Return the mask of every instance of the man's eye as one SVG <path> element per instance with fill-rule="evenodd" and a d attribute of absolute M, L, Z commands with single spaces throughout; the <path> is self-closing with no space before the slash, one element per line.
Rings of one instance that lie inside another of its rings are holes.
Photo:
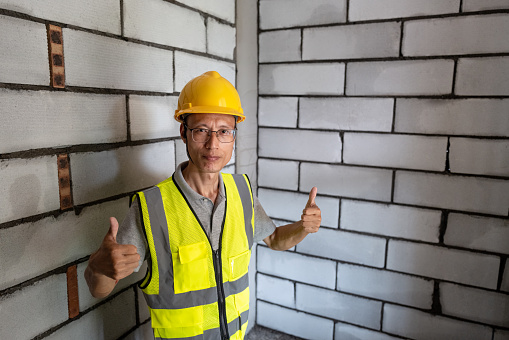
<path fill-rule="evenodd" d="M 224 129 L 222 130 L 221 130 L 218 132 L 222 135 L 230 135 L 232 134 L 232 130 Z"/>
<path fill-rule="evenodd" d="M 197 129 L 196 131 L 199 133 L 208 133 L 208 129 Z"/>

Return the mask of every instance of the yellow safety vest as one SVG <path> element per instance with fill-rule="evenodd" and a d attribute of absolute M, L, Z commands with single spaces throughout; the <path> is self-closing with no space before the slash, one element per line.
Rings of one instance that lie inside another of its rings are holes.
<path fill-rule="evenodd" d="M 140 207 L 145 234 L 150 254 L 147 273 L 140 285 L 150 310 L 153 331 L 156 339 L 243 339 L 246 330 L 249 310 L 249 288 L 248 269 L 254 232 L 254 214 L 252 190 L 247 175 L 222 174 L 226 196 L 226 204 L 221 233 L 220 245 L 217 251 L 212 250 L 211 243 L 198 219 L 177 184 L 172 177 L 151 188 L 136 194 Z"/>

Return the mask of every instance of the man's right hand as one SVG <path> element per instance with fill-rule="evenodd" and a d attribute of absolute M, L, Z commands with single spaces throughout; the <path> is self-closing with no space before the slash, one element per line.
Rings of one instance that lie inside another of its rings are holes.
<path fill-rule="evenodd" d="M 99 297 L 103 297 L 109 294 L 114 287 L 117 281 L 130 275 L 138 267 L 140 256 L 137 252 L 137 248 L 133 245 L 123 245 L 117 243 L 116 238 L 119 226 L 116 218 L 110 216 L 110 228 L 103 240 L 98 250 L 90 256 L 89 263 L 85 273 L 85 277 L 93 296 Z"/>

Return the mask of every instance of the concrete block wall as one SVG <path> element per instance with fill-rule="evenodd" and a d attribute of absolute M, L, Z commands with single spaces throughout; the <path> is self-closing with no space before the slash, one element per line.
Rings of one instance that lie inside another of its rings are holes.
<path fill-rule="evenodd" d="M 122 220 L 128 208 L 129 196 L 170 176 L 178 163 L 186 159 L 185 151 L 179 137 L 179 126 L 173 119 L 179 91 L 190 79 L 206 71 L 216 69 L 235 85 L 236 81 L 236 21 L 234 0 L 222 0 L 217 6 L 199 1 L 171 1 L 93 0 L 84 5 L 79 1 L 58 1 L 0 0 L 0 119 L 0 327 L 0 339 L 115 339 L 123 337 L 130 339 L 149 339 L 151 335 L 149 317 L 141 293 L 136 286 L 144 271 L 120 281 L 112 295 L 105 299 L 93 299 L 89 293 L 83 276 L 90 254 L 97 249 L 109 227 L 108 216 Z M 235 172 L 233 159 L 226 171 Z"/>
<path fill-rule="evenodd" d="M 298 219 L 311 187 L 318 186 L 317 204 L 322 208 L 322 229 L 288 252 L 277 253 L 260 244 L 257 250 L 257 320 L 259 324 L 307 339 L 507 339 L 509 331 L 509 153 L 509 2 L 470 0 L 387 0 L 375 1 L 361 0 L 279 1 L 259 0 L 259 69 L 258 194 L 269 215 L 281 224 Z"/>

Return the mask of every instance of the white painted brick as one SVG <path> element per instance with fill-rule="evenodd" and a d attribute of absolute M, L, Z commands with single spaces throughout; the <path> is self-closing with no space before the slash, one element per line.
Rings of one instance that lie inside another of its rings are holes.
<path fill-rule="evenodd" d="M 0 339 L 31 339 L 68 319 L 67 292 L 66 274 L 60 274 L 51 276 L 36 283 L 8 295 L 3 296 L 0 300 L 0 320 L 2 320 L 2 327 L 0 327 Z"/>
<path fill-rule="evenodd" d="M 509 104 L 509 100 L 505 99 L 477 99 L 455 100 L 415 99 L 396 99 L 396 106 L 395 132 L 423 133 L 428 134 L 463 135 L 494 136 L 509 136 Z"/>
<path fill-rule="evenodd" d="M 118 339 L 130 329 L 136 325 L 134 294 L 132 288 L 117 297 L 96 309 L 89 312 L 77 320 L 68 324 L 46 338 L 52 340 L 61 340 L 74 339 L 78 340 L 99 339 Z"/>
<path fill-rule="evenodd" d="M 265 29 L 299 26 L 318 25 L 322 24 L 341 23 L 346 21 L 346 0 L 316 0 L 311 2 L 304 0 L 289 0 L 271 1 L 261 0 L 259 6 L 260 28 Z"/>
<path fill-rule="evenodd" d="M 341 205 L 341 218 L 340 225 L 341 229 L 351 230 L 401 238 L 438 243 L 439 239 L 439 229 L 441 221 L 441 212 L 439 211 L 394 205 L 346 200 L 342 200 Z"/>
<path fill-rule="evenodd" d="M 492 140 L 463 138 L 450 138 L 450 172 L 457 173 L 476 174 L 485 175 L 504 176 L 509 177 L 509 140 Z"/>
<path fill-rule="evenodd" d="M 57 170 L 57 160 L 55 156 L 46 156 L 44 157 L 29 159 L 22 159 L 0 160 L 0 207 L 0 223 L 25 217 L 31 216 L 50 211 L 60 209 L 59 192 Z"/>
<path fill-rule="evenodd" d="M 382 98 L 301 98 L 299 110 L 299 128 L 308 128 L 346 130 L 383 131 L 390 132 L 392 125 L 394 100 Z"/>
<path fill-rule="evenodd" d="M 346 91 L 347 95 L 432 95 L 451 94 L 454 63 L 452 60 L 411 60 L 409 61 L 367 62 L 357 63 L 349 63 L 347 69 L 347 80 Z"/>
<path fill-rule="evenodd" d="M 429 170 L 440 171 L 445 169 L 447 145 L 447 137 L 441 137 L 413 136 L 407 135 L 385 134 L 351 133 L 344 133 L 344 151 L 343 158 L 345 164 L 353 164 L 377 166 Z"/>
<path fill-rule="evenodd" d="M 501 290 L 508 292 L 509 292 L 509 261 L 506 261 L 503 277 L 502 283 L 501 286 Z"/>
<path fill-rule="evenodd" d="M 259 131 L 259 142 L 258 151 L 260 157 L 270 157 L 284 159 L 289 159 L 313 161 L 330 162 L 338 163 L 341 162 L 341 153 L 342 145 L 339 132 L 328 132 L 304 130 L 270 129 L 261 128 Z"/>
<path fill-rule="evenodd" d="M 175 169 L 179 164 L 183 162 L 188 161 L 188 157 L 186 151 L 186 145 L 180 138 L 179 140 L 175 140 L 175 148 L 176 150 L 175 155 L 176 153 Z"/>
<path fill-rule="evenodd" d="M 274 188 L 293 190 L 298 190 L 298 173 L 299 163 L 295 162 L 278 160 L 259 159 L 258 164 L 259 177 L 258 184 L 260 186 L 264 186 Z"/>
<path fill-rule="evenodd" d="M 392 181 L 392 171 L 388 170 L 337 165 L 313 164 L 303 163 L 301 167 L 300 187 L 308 187 L 317 186 L 322 193 L 331 195 L 357 198 L 361 198 L 385 201 L 390 201 Z"/>
<path fill-rule="evenodd" d="M 268 215 L 274 218 L 278 218 L 290 221 L 295 221 L 300 220 L 302 212 L 306 204 L 309 197 L 309 193 L 295 193 L 266 189 L 258 189 L 258 195 L 259 199 Z M 339 216 L 339 199 L 324 197 L 320 196 L 322 188 L 318 187 L 318 195 L 316 198 L 316 204 L 320 207 L 322 216 L 322 226 L 337 228 Z"/>
<path fill-rule="evenodd" d="M 128 198 L 85 208 L 77 217 L 74 212 L 64 213 L 57 218 L 49 217 L 33 223 L 26 223 L 10 228 L 0 230 L 0 255 L 2 259 L 0 274 L 0 290 L 22 282 L 89 255 L 98 248 L 109 227 L 108 216 L 115 216 L 120 219 L 127 211 L 128 205 Z M 55 240 L 59 241 L 59 246 L 55 246 Z"/>
<path fill-rule="evenodd" d="M 120 6 L 118 1 L 114 0 L 93 0 L 87 2 L 87 6 L 83 6 L 83 2 L 79 0 L 41 0 L 37 1 L 25 0 L 0 0 L 0 8 L 35 16 L 35 17 L 96 30 L 102 31 L 119 35 L 121 31 L 120 16 Z"/>
<path fill-rule="evenodd" d="M 232 23 L 235 23 L 235 0 L 217 0 L 213 1 L 189 0 L 178 0 L 176 1 L 186 5 L 198 10 L 203 11 L 217 17 L 225 20 Z"/>
<path fill-rule="evenodd" d="M 414 0 L 379 0 L 375 2 L 368 0 L 350 0 L 349 9 L 349 20 L 353 21 L 382 19 L 406 17 L 443 14 L 450 13 L 458 13 L 460 5 L 460 0 L 430 0 L 426 1 Z"/>
<path fill-rule="evenodd" d="M 284 280 L 265 275 L 258 273 L 257 278 L 257 284 L 256 288 L 257 294 L 257 299 L 265 300 L 266 301 L 291 308 L 295 308 L 295 284 L 288 280 Z"/>
<path fill-rule="evenodd" d="M 437 339 L 486 340 L 490 340 L 492 336 L 492 330 L 488 327 L 452 319 L 440 316 L 434 316 L 430 314 L 416 310 L 388 304 L 384 304 L 384 316 L 382 329 L 387 332 L 399 335 L 404 337 L 418 340 Z"/>
<path fill-rule="evenodd" d="M 331 340 L 333 335 L 333 329 L 334 325 L 333 321 L 293 310 L 281 307 L 260 301 L 257 301 L 257 307 L 258 311 L 257 324 L 265 327 L 296 336 L 307 339 L 322 340 Z"/>
<path fill-rule="evenodd" d="M 309 312 L 318 315 L 367 327 L 377 329 L 380 325 L 382 304 L 379 302 L 344 294 L 331 290 L 323 289 L 300 284 L 296 284 L 296 301 L 298 310 Z"/>
<path fill-rule="evenodd" d="M 494 335 L 493 340 L 509 340 L 509 331 L 507 331 L 499 329 L 495 329 L 494 331 Z"/>
<path fill-rule="evenodd" d="M 139 327 L 131 333 L 124 338 L 122 339 L 129 340 L 147 340 L 154 339 L 153 328 L 152 330 L 151 324 L 152 323 L 148 322 Z"/>
<path fill-rule="evenodd" d="M 72 176 L 74 200 L 74 204 L 80 204 L 119 194 L 133 191 L 154 185 L 167 178 L 173 173 L 175 161 L 174 141 L 130 147 L 126 147 L 107 151 L 70 154 L 70 159 L 72 166 Z"/>
<path fill-rule="evenodd" d="M 509 182 L 501 180 L 494 179 L 419 173 L 415 172 L 397 171 L 395 181 L 394 202 L 401 203 L 414 204 L 426 206 L 499 215 L 507 215 L 507 208 L 509 205 Z"/>
<path fill-rule="evenodd" d="M 142 2 L 134 0 L 124 0 L 124 35 L 131 38 L 181 48 L 202 52 L 206 52 L 206 29 L 203 17 L 198 13 L 165 1 L 153 0 L 146 0 Z"/>
<path fill-rule="evenodd" d="M 50 79 L 49 69 L 47 37 L 46 28 L 44 24 L 19 19 L 5 16 L 0 16 L 0 29 L 3 33 L 0 37 L 0 58 L 2 61 L 0 64 L 0 82 L 7 83 L 16 83 L 42 85 L 49 85 Z"/>
<path fill-rule="evenodd" d="M 302 56 L 303 60 L 340 59 L 354 59 L 371 58 L 394 57 L 399 56 L 399 51 L 401 28 L 400 23 L 395 22 L 327 27 L 303 29 L 303 49 Z"/>
<path fill-rule="evenodd" d="M 129 42 L 70 29 L 62 29 L 65 43 L 66 85 L 75 86 L 121 89 L 166 92 L 173 92 L 173 52 Z"/>
<path fill-rule="evenodd" d="M 235 81 L 236 77 L 235 72 L 235 64 L 190 54 L 177 51 L 175 53 L 175 91 L 180 92 L 185 85 L 192 79 L 204 73 L 212 70 L 216 71 L 233 85 L 235 85 Z"/>
<path fill-rule="evenodd" d="M 207 21 L 207 52 L 224 58 L 233 59 L 234 57 L 234 50 L 236 46 L 236 30 L 234 27 L 220 23 L 214 19 L 208 18 Z M 187 28 L 188 24 L 183 27 Z"/>
<path fill-rule="evenodd" d="M 340 323 L 336 323 L 335 328 L 335 340 L 379 340 L 399 340 L 400 338 L 393 337 L 389 335 L 374 331 L 363 328 L 357 327 L 352 325 Z"/>
<path fill-rule="evenodd" d="M 287 97 L 269 98 L 259 97 L 259 125 L 262 126 L 289 127 L 297 127 L 298 98 L 294 97 Z"/>
<path fill-rule="evenodd" d="M 496 252 L 504 254 L 509 254 L 509 220 L 466 215 L 454 213 L 448 215 L 447 229 L 444 239 L 445 244 L 473 249 Z"/>
<path fill-rule="evenodd" d="M 338 263 L 337 286 L 338 290 L 354 294 L 397 303 L 424 309 L 430 309 L 432 305 L 433 281 L 412 276 L 375 269 Z"/>
<path fill-rule="evenodd" d="M 259 33 L 259 62 L 297 61 L 301 60 L 301 29 L 294 29 L 292 30 L 285 30 L 266 32 Z"/>
<path fill-rule="evenodd" d="M 463 0 L 463 6 L 462 10 L 465 12 L 474 11 L 489 10 L 500 9 L 504 9 L 509 8 L 509 1 L 505 0 Z"/>
<path fill-rule="evenodd" d="M 404 29 L 402 51 L 403 55 L 408 56 L 425 56 L 492 53 L 498 53 L 509 52 L 509 40 L 506 33 L 509 31 L 509 17 L 505 14 L 494 14 L 492 15 L 457 17 L 453 18 L 433 19 L 411 21 L 404 23 Z"/>
<path fill-rule="evenodd" d="M 257 263 L 258 267 L 257 269 L 259 273 L 264 273 L 288 279 L 315 285 L 331 289 L 335 289 L 336 271 L 336 265 L 334 261 L 315 258 L 298 254 L 291 252 L 277 252 L 265 247 L 258 247 L 257 252 Z"/>
<path fill-rule="evenodd" d="M 318 64 L 290 64 L 260 65 L 259 84 L 259 94 L 274 94 L 327 95 L 340 95 L 344 93 L 345 65 L 340 63 L 322 63 Z"/>
<path fill-rule="evenodd" d="M 178 98 L 174 96 L 167 96 L 163 97 L 155 96 L 144 96 L 130 95 L 129 100 L 130 128 L 131 140 L 154 139 L 158 138 L 175 137 L 180 136 L 180 124 L 174 118 L 174 112 L 177 107 L 177 102 Z"/>
<path fill-rule="evenodd" d="M 505 294 L 477 289 L 446 283 L 440 283 L 440 296 L 443 315 L 449 315 L 486 324 L 508 327 L 509 321 L 509 296 Z"/>
<path fill-rule="evenodd" d="M 88 286 L 85 280 L 84 273 L 89 261 L 82 263 L 78 265 L 77 270 L 78 282 L 80 310 L 82 312 L 90 308 L 103 300 L 95 298 L 90 294 Z M 109 296 L 111 296 L 143 279 L 147 270 L 146 262 L 144 262 L 139 271 L 134 273 L 128 277 L 121 280 L 118 283 L 110 294 Z M 97 233 L 102 238 L 96 243 L 96 248 L 98 248 L 102 239 L 108 230 Z M 101 222 L 104 226 L 108 224 L 103 222 L 108 220 L 103 217 Z"/>
<path fill-rule="evenodd" d="M 348 232 L 326 229 L 322 228 L 319 232 L 309 235 L 297 245 L 297 252 L 324 257 L 342 261 L 367 265 L 375 267 L 383 267 L 385 258 L 386 240 L 382 238 L 355 234 Z"/>
<path fill-rule="evenodd" d="M 137 286 L 138 304 L 138 312 L 140 321 L 143 322 L 149 319 L 150 317 L 150 312 L 144 296 L 142 291 Z M 153 331 L 152 334 L 153 336 Z"/>
<path fill-rule="evenodd" d="M 488 58 L 470 58 L 460 59 L 458 62 L 455 93 L 459 95 L 484 95 L 505 96 L 509 95 L 509 57 L 492 57 Z"/>
<path fill-rule="evenodd" d="M 3 104 L 0 108 L 0 133 L 4 138 L 0 149 L 0 153 L 42 148 L 56 147 L 77 144 L 89 144 L 125 141 L 127 137 L 126 113 L 124 96 L 60 92 L 34 91 L 19 91 L 0 89 L 0 100 Z"/>
<path fill-rule="evenodd" d="M 390 240 L 389 244 L 387 262 L 387 268 L 407 273 L 472 285 L 487 288 L 495 289 L 497 284 L 498 270 L 500 261 L 499 257 L 466 251 L 464 251 L 422 244 L 416 244 L 408 242 Z"/>

